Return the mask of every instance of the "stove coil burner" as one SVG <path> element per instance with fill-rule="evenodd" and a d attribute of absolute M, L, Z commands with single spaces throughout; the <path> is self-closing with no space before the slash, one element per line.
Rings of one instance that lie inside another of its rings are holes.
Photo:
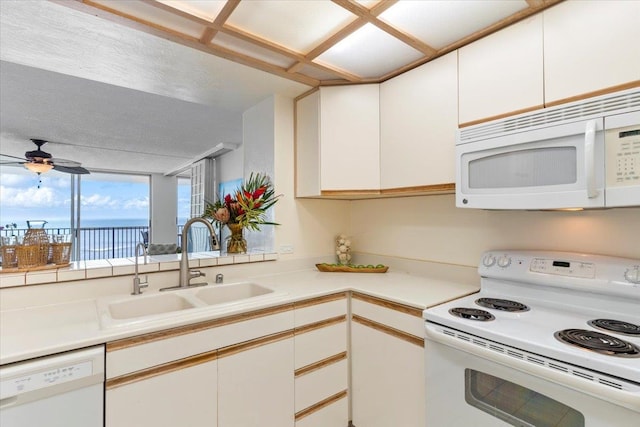
<path fill-rule="evenodd" d="M 508 312 L 524 312 L 529 310 L 529 307 L 524 304 L 515 301 L 493 298 L 480 298 L 475 301 L 475 303 L 483 307 Z"/>
<path fill-rule="evenodd" d="M 586 322 L 592 327 L 613 332 L 619 333 L 624 335 L 633 336 L 640 336 L 640 325 L 638 325 L 622 321 L 610 319 L 596 319 Z"/>
<path fill-rule="evenodd" d="M 598 332 L 581 329 L 565 329 L 554 334 L 555 338 L 562 342 L 599 353 L 612 356 L 635 358 L 640 357 L 640 349 L 633 344 L 612 336 Z"/>
<path fill-rule="evenodd" d="M 490 313 L 484 310 L 471 308 L 457 307 L 459 308 L 453 308 L 449 310 L 449 313 L 455 316 L 460 317 L 466 319 L 478 321 L 490 321 L 496 318 Z"/>

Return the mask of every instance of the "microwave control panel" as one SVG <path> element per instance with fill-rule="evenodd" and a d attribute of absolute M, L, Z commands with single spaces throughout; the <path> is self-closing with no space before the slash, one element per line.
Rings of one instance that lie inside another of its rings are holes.
<path fill-rule="evenodd" d="M 640 125 L 634 125 L 621 128 L 610 129 L 606 131 L 605 139 L 606 143 L 606 179 L 607 187 L 614 187 L 640 185 Z"/>

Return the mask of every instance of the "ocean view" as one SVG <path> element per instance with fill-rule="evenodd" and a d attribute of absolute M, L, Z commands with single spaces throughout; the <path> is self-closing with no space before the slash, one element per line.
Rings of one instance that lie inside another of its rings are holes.
<path fill-rule="evenodd" d="M 136 244 L 144 242 L 143 233 L 148 232 L 148 220 L 142 219 L 128 218 L 130 219 L 88 219 L 81 222 L 80 230 L 76 244 L 79 245 L 79 260 L 86 260 L 130 257 L 134 256 Z M 47 222 L 44 227 L 48 234 L 64 234 L 69 233 L 70 223 L 64 220 L 53 220 Z M 4 236 L 11 234 L 22 236 L 26 231 L 27 225 L 26 220 L 21 223 L 16 222 L 17 230 L 6 229 L 0 234 Z M 179 224 L 184 224 L 188 219 L 182 218 Z M 178 230 L 176 226 L 176 244 L 178 237 Z M 36 221 L 34 218 L 29 221 Z"/>

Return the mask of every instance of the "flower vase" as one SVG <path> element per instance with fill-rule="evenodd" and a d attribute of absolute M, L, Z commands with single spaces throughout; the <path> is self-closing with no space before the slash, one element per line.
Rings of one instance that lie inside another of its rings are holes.
<path fill-rule="evenodd" d="M 235 224 L 227 223 L 227 227 L 228 227 L 231 233 L 227 240 L 227 254 L 238 254 L 247 252 L 247 242 L 243 235 L 243 227 L 239 224 Z"/>

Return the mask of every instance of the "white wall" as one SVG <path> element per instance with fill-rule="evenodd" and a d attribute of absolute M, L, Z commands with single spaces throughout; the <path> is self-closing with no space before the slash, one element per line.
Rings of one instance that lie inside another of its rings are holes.
<path fill-rule="evenodd" d="M 624 208 L 575 212 L 527 211 L 491 211 L 455 208 L 454 195 L 431 196 L 357 201 L 351 202 L 351 214 L 350 233 L 352 237 L 354 251 L 375 254 L 472 266 L 476 266 L 483 251 L 491 249 L 537 249 L 592 253 L 640 259 L 640 208 Z"/>

